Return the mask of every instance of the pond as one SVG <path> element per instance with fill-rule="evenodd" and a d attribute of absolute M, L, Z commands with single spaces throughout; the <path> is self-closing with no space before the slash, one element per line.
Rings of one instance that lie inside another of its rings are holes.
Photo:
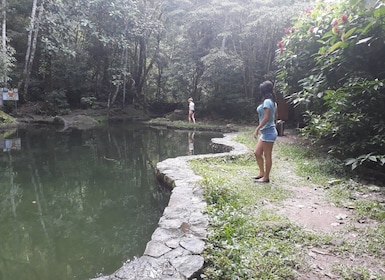
<path fill-rule="evenodd" d="M 1 196 L 0 231 L 0 279 L 36 280 L 87 279 L 94 277 L 98 274 L 110 274 L 121 266 L 123 262 L 136 256 L 141 256 L 169 200 L 169 191 L 161 188 L 156 180 L 154 170 L 157 163 L 167 158 L 190 154 L 200 154 L 210 152 L 209 143 L 211 138 L 223 136 L 218 133 L 192 132 L 153 128 L 132 124 L 118 124 L 86 131 L 74 130 L 61 132 L 49 127 L 33 127 L 18 130 L 3 136 L 0 140 L 0 192 Z"/>

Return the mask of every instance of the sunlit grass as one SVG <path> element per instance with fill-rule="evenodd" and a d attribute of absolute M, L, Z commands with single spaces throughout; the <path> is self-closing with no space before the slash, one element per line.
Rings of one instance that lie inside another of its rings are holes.
<path fill-rule="evenodd" d="M 10 125 L 14 125 L 17 124 L 17 120 L 11 116 L 1 111 L 0 112 L 0 127 L 6 127 Z"/>
<path fill-rule="evenodd" d="M 385 228 L 380 226 L 362 232 L 362 229 L 353 229 L 359 234 L 367 237 L 362 243 L 357 240 L 345 240 L 343 236 L 333 234 L 309 232 L 291 222 L 285 217 L 276 213 L 273 207 L 281 204 L 293 195 L 285 186 L 323 186 L 329 194 L 330 201 L 342 207 L 356 207 L 358 215 L 381 220 L 382 205 L 355 199 L 353 195 L 356 189 L 345 185 L 352 184 L 337 162 L 306 145 L 298 143 L 284 143 L 279 141 L 274 145 L 272 179 L 270 184 L 254 184 L 252 177 L 257 174 L 257 166 L 252 151 L 256 143 L 252 136 L 252 129 L 237 135 L 236 141 L 244 144 L 250 149 L 250 153 L 236 157 L 232 156 L 191 161 L 190 165 L 196 173 L 203 177 L 202 184 L 205 190 L 205 197 L 208 204 L 207 211 L 210 222 L 208 239 L 204 257 L 206 262 L 202 277 L 213 280 L 226 279 L 295 279 L 296 272 L 309 270 L 306 253 L 308 246 L 320 247 L 330 247 L 331 239 L 344 240 L 340 245 L 333 246 L 330 250 L 342 255 L 353 253 L 360 255 L 371 254 L 381 257 L 385 243 Z M 341 275 L 349 275 L 342 266 L 336 269 Z M 365 269 L 361 272 L 366 275 Z"/>
<path fill-rule="evenodd" d="M 255 173 L 256 166 L 251 154 L 245 156 L 217 158 L 193 161 L 190 163 L 194 171 L 204 178 L 202 182 L 205 188 L 205 194 L 208 205 L 207 211 L 210 218 L 209 236 L 205 253 L 206 266 L 204 273 L 207 279 L 289 279 L 294 277 L 296 269 L 305 269 L 303 250 L 297 249 L 310 244 L 325 244 L 326 240 L 313 234 L 307 233 L 297 226 L 291 223 L 284 217 L 275 214 L 274 210 L 266 208 L 267 204 L 280 202 L 292 195 L 290 191 L 275 184 L 257 184 L 253 182 L 252 177 Z"/>
<path fill-rule="evenodd" d="M 220 124 L 205 122 L 200 122 L 198 121 L 195 123 L 190 122 L 181 120 L 171 121 L 167 119 L 163 118 L 156 118 L 158 119 L 153 119 L 148 122 L 149 124 L 154 125 L 166 126 L 166 127 L 183 129 L 194 130 L 206 130 L 210 131 L 229 132 L 239 131 L 242 128 L 238 126 L 228 126 L 225 124 Z"/>

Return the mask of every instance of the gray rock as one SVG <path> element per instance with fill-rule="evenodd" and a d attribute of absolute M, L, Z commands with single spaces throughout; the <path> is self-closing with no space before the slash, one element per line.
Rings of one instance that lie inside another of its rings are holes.
<path fill-rule="evenodd" d="M 190 255 L 188 256 L 184 256 L 171 260 L 171 264 L 176 268 L 176 270 L 181 272 L 181 274 L 187 278 L 191 277 L 194 273 L 201 269 L 204 263 L 204 259 L 202 256 L 194 255 Z"/>

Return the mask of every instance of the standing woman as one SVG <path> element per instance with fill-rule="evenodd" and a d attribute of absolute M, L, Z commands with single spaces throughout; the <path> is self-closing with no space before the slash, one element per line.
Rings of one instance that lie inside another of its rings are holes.
<path fill-rule="evenodd" d="M 254 152 L 259 169 L 259 175 L 255 177 L 256 182 L 261 183 L 269 183 L 270 179 L 269 177 L 272 165 L 272 153 L 273 145 L 278 135 L 275 124 L 275 120 L 277 107 L 276 100 L 273 83 L 269 81 L 266 81 L 260 84 L 260 89 L 262 97 L 262 103 L 257 107 L 257 111 L 259 120 L 259 124 L 256 128 L 254 134 L 254 138 L 258 139 L 257 138 L 260 131 L 261 135 L 259 139 Z"/>
<path fill-rule="evenodd" d="M 192 121 L 195 125 L 195 105 L 193 101 L 193 98 L 190 97 L 188 100 L 189 104 L 189 110 L 188 119 L 190 123 Z"/>

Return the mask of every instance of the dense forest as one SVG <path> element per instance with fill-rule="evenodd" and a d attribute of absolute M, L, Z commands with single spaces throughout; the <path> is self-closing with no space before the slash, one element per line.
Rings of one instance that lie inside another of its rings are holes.
<path fill-rule="evenodd" d="M 36 110 L 45 114 L 64 114 L 72 109 L 104 102 L 108 107 L 133 105 L 140 108 L 165 112 L 186 105 L 187 97 L 192 97 L 202 112 L 206 112 L 230 119 L 253 119 L 259 84 L 266 79 L 275 80 L 277 92 L 287 98 L 296 108 L 306 126 L 304 132 L 318 141 L 325 140 L 331 143 L 330 152 L 343 159 L 354 168 L 363 165 L 383 169 L 385 162 L 385 120 L 384 116 L 385 96 L 384 88 L 385 70 L 385 5 L 383 0 L 342 0 L 336 1 L 270 0 L 115 0 L 2 0 L 1 79 L 1 88 L 18 88 L 21 104 L 32 102 L 42 105 Z"/>
<path fill-rule="evenodd" d="M 82 0 L 56 1 L 48 0 L 3 0 L 3 32 L 6 28 L 7 54 L 4 58 L 2 86 L 18 87 L 23 101 L 47 101 L 53 107 L 49 109 L 60 114 L 82 102 L 104 101 L 113 104 L 147 106 L 158 103 L 173 104 L 186 101 L 188 97 L 193 97 L 201 108 L 211 105 L 221 107 L 210 109 L 234 114 L 240 114 L 257 92 L 259 83 L 267 77 L 273 77 L 272 65 L 277 43 L 284 34 L 284 29 L 294 17 L 309 6 L 309 1 L 254 0 L 250 1 L 239 0 L 219 1 L 195 0 L 191 1 L 129 0 L 96 1 Z M 226 110 L 227 105 L 240 104 L 236 109 Z"/>

